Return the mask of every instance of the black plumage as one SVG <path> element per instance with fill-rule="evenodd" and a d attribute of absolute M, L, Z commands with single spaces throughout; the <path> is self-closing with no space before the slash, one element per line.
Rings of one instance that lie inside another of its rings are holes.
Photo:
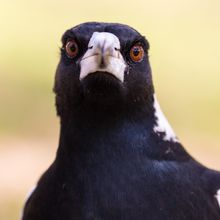
<path fill-rule="evenodd" d="M 64 34 L 62 39 L 61 58 L 57 69 L 54 89 L 56 96 L 56 108 L 61 121 L 60 141 L 55 161 L 41 177 L 36 188 L 27 201 L 24 209 L 23 220 L 146 220 L 220 220 L 220 172 L 208 169 L 193 159 L 185 150 L 173 132 L 160 110 L 154 94 L 151 71 L 148 56 L 149 44 L 143 36 L 129 26 L 118 24 L 90 22 L 82 24 L 68 30 Z"/>

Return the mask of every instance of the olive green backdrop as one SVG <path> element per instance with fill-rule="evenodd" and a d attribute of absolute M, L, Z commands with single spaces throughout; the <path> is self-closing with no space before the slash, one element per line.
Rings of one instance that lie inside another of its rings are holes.
<path fill-rule="evenodd" d="M 68 0 L 60 1 L 44 0 L 33 1 L 13 0 L 9 1 L 0 0 L 0 174 L 0 219 L 4 220 L 8 219 L 13 220 L 18 219 L 26 194 L 36 182 L 40 175 L 49 165 L 53 160 L 58 142 L 59 126 L 59 121 L 55 114 L 53 87 L 54 74 L 59 57 L 60 37 L 66 29 L 86 21 L 101 21 L 125 23 L 135 28 L 148 38 L 151 46 L 150 53 L 150 59 L 152 67 L 156 92 L 162 108 L 180 139 L 189 152 L 200 161 L 210 167 L 220 170 L 220 17 L 220 0 L 142 0 L 136 1 L 114 0 L 108 1 L 98 0 L 82 1 Z"/>

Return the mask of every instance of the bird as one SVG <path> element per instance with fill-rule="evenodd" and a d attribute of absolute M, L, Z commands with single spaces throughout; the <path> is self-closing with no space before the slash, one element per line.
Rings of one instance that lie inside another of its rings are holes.
<path fill-rule="evenodd" d="M 62 45 L 60 49 L 60 60 L 55 75 L 54 89 L 57 114 L 60 119 L 60 135 L 55 160 L 39 179 L 35 188 L 25 203 L 22 220 L 181 220 L 220 220 L 220 172 L 207 168 L 192 157 L 183 146 L 171 127 L 161 109 L 155 93 L 152 77 L 152 72 L 149 59 L 149 41 L 135 29 L 125 24 L 98 22 L 86 22 L 69 29 L 62 36 Z"/>

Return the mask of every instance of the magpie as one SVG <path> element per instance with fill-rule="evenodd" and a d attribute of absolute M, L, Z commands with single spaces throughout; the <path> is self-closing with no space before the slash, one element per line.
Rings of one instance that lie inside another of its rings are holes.
<path fill-rule="evenodd" d="M 74 27 L 66 31 L 62 38 L 61 54 L 55 77 L 54 91 L 56 96 L 56 105 L 57 113 L 60 118 L 60 138 L 55 160 L 42 176 L 25 204 L 22 220 L 220 220 L 220 172 L 206 168 L 187 153 L 172 129 L 161 110 L 155 94 L 148 54 L 149 46 L 147 39 L 134 29 L 126 25 L 114 23 L 87 22 Z"/>

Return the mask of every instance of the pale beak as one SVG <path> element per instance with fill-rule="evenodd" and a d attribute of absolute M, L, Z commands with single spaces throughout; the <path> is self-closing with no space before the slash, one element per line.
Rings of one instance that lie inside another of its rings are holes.
<path fill-rule="evenodd" d="M 80 80 L 84 79 L 88 74 L 93 73 L 98 71 L 101 72 L 107 72 L 113 75 L 117 78 L 122 82 L 124 81 L 124 73 L 126 68 L 126 64 L 120 52 L 120 43 L 118 37 L 111 33 L 105 32 L 94 32 L 89 42 L 88 47 L 88 48 L 82 59 L 80 63 L 81 70 L 80 71 Z"/>

